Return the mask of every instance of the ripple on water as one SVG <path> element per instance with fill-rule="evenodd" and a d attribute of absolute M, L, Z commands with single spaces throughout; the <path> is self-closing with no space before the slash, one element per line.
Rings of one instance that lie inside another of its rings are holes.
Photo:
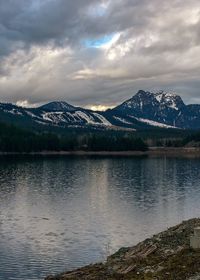
<path fill-rule="evenodd" d="M 102 260 L 122 246 L 132 245 L 154 233 L 162 230 L 185 219 L 199 215 L 200 206 L 199 201 L 200 197 L 199 178 L 200 160 L 194 159 L 157 158 L 153 159 L 143 158 L 91 158 L 26 159 L 22 160 L 1 160 L 0 165 L 0 279 L 19 280 L 42 280 L 45 275 L 59 272 Z"/>

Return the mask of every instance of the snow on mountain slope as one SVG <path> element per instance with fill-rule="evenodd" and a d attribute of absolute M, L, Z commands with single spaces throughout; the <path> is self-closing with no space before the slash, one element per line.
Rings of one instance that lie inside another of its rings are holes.
<path fill-rule="evenodd" d="M 154 121 L 146 119 L 140 118 L 136 118 L 138 121 L 149 124 L 149 125 L 162 128 L 178 128 L 173 126 L 172 126 L 161 123 Z"/>
<path fill-rule="evenodd" d="M 122 123 L 126 124 L 131 125 L 132 123 L 128 121 L 124 118 L 119 117 L 115 116 L 114 117 L 114 118 Z"/>
<path fill-rule="evenodd" d="M 103 125 L 108 126 L 112 126 L 112 124 L 103 116 L 98 113 L 93 113 L 93 115 L 97 117 L 101 122 Z"/>
<path fill-rule="evenodd" d="M 154 95 L 156 99 L 161 105 L 165 105 L 166 106 L 173 109 L 178 110 L 182 107 L 184 106 L 184 104 L 180 96 L 179 96 L 175 93 L 166 92 L 160 91 L 162 92 L 155 93 Z"/>

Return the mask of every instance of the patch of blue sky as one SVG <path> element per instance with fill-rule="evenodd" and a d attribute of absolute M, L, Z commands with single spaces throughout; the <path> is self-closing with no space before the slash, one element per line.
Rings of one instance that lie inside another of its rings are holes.
<path fill-rule="evenodd" d="M 90 7 L 89 11 L 88 11 L 90 16 L 95 17 L 101 17 L 105 15 L 107 10 L 107 5 L 103 2 L 101 3 Z"/>
<path fill-rule="evenodd" d="M 95 39 L 88 39 L 84 40 L 84 45 L 89 48 L 99 48 L 112 41 L 114 36 L 116 35 L 114 34 L 109 34 L 111 35 L 107 35 L 103 37 Z"/>

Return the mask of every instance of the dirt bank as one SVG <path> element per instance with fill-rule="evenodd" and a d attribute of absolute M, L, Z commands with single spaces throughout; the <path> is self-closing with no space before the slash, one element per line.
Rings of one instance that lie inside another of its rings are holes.
<path fill-rule="evenodd" d="M 144 241 L 133 247 L 125 248 L 120 249 L 118 252 L 108 258 L 106 262 L 92 265 L 70 272 L 66 272 L 56 276 L 49 276 L 44 280 L 115 280 L 171 280 L 200 280 L 200 250 L 192 250 L 189 245 L 190 235 L 192 234 L 195 227 L 200 226 L 200 219 L 192 219 L 158 234 Z"/>

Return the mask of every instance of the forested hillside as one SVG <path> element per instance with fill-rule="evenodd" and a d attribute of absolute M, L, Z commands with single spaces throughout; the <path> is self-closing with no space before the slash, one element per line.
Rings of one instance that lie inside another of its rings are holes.
<path fill-rule="evenodd" d="M 74 151 L 78 150 L 91 151 L 114 151 L 139 150 L 143 151 L 147 150 L 147 146 L 141 138 L 136 137 L 132 134 L 112 133 L 103 134 L 97 133 L 86 133 L 70 132 L 64 135 L 55 134 L 48 132 L 31 132 L 27 130 L 22 129 L 15 126 L 2 123 L 0 123 L 0 152 L 23 152 L 56 151 Z"/>

